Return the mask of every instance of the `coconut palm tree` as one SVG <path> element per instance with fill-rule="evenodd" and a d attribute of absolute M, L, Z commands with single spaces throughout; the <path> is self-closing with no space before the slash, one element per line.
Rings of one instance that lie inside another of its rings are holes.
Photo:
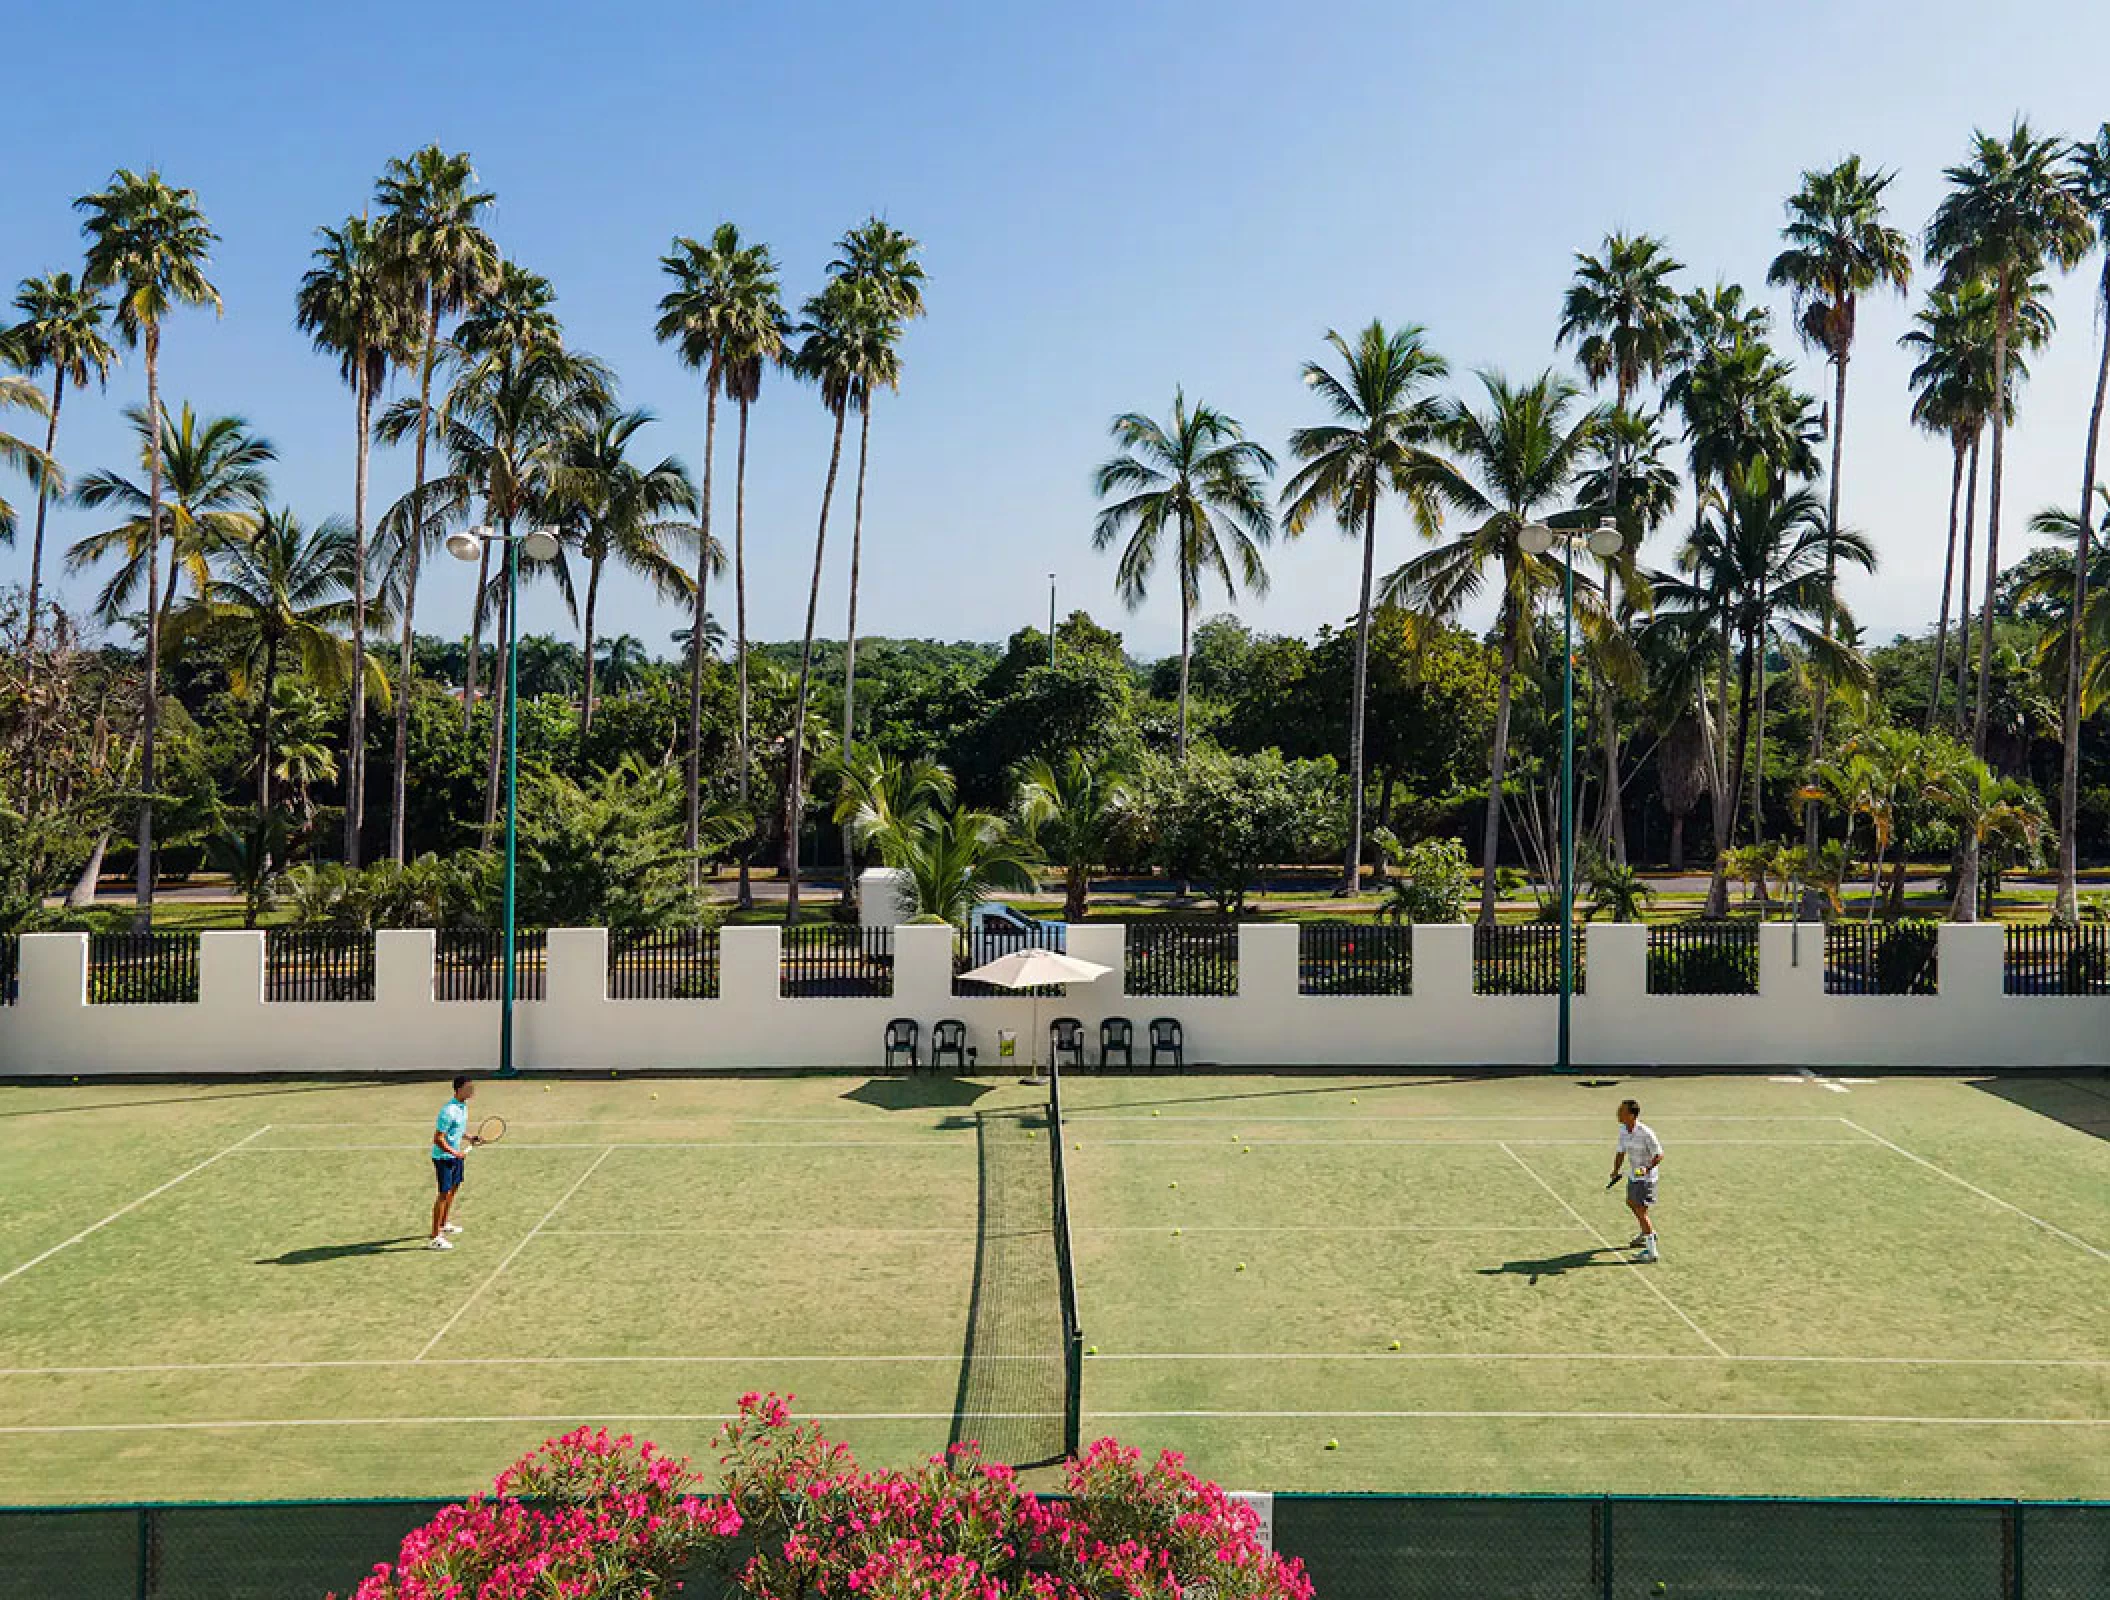
<path fill-rule="evenodd" d="M 2104 325 L 2083 456 L 2081 504 L 2076 520 L 2071 617 L 2087 616 L 2092 539 L 2088 516 L 2097 479 L 2097 458 L 2106 393 L 2110 386 L 2110 123 L 2103 124 L 2093 139 L 2074 145 L 2072 187 L 2103 258 L 2094 296 Z M 2068 924 L 2077 923 L 2078 760 L 2082 721 L 2082 651 L 2069 649 L 2064 687 L 2058 842 L 2058 868 L 2053 919 Z"/>
<path fill-rule="evenodd" d="M 1471 522 L 1462 533 L 1400 566 L 1385 582 L 1382 598 L 1448 620 L 1494 581 L 1500 585 L 1495 630 L 1500 654 L 1496 722 L 1490 754 L 1490 778 L 1483 836 L 1479 924 L 1493 926 L 1511 704 L 1518 668 L 1536 656 L 1531 619 L 1539 599 L 1560 579 L 1560 563 L 1525 552 L 1518 537 L 1524 527 L 1568 497 L 1605 413 L 1579 410 L 1580 389 L 1549 369 L 1527 383 L 1514 383 L 1494 371 L 1480 374 L 1486 402 L 1480 410 L 1455 400 L 1446 408 L 1445 437 L 1453 460 L 1431 478 L 1430 493 Z M 1579 602 L 1590 605 L 1594 585 L 1578 581 Z"/>
<path fill-rule="evenodd" d="M 48 490 L 57 486 L 56 465 L 48 454 L 16 435 L 0 430 L 0 460 L 23 468 L 38 486 L 40 510 Z M 0 371 L 0 411 L 16 407 L 50 420 L 50 406 L 31 378 Z M 12 544 L 18 519 L 14 507 L 0 495 L 0 543 Z M 7 337 L 13 330 L 0 330 L 0 361 L 17 361 L 17 341 Z"/>
<path fill-rule="evenodd" d="M 389 161 L 377 185 L 378 235 L 389 273 L 411 306 L 409 336 L 415 340 L 419 379 L 415 432 L 414 481 L 407 520 L 422 533 L 403 543 L 404 568 L 400 576 L 400 634 L 391 783 L 390 856 L 399 863 L 407 860 L 405 829 L 410 682 L 414 671 L 415 599 L 426 529 L 434 522 L 427 502 L 427 447 L 431 427 L 433 378 L 441 348 L 440 324 L 497 281 L 500 255 L 478 220 L 496 196 L 477 189 L 473 167 L 467 153 L 448 154 L 435 144 Z"/>
<path fill-rule="evenodd" d="M 1147 599 L 1150 578 L 1169 542 L 1180 591 L 1181 632 L 1178 701 L 1177 760 L 1184 765 L 1188 748 L 1188 707 L 1193 615 L 1202 598 L 1204 580 L 1213 574 L 1234 600 L 1240 580 L 1256 594 L 1265 594 L 1269 583 L 1260 551 L 1272 540 L 1275 525 L 1261 484 L 1274 473 L 1274 458 L 1229 416 L 1199 402 L 1191 408 L 1178 390 L 1165 425 L 1137 412 L 1116 416 L 1109 430 L 1122 451 L 1096 470 L 1093 492 L 1103 501 L 1118 496 L 1101 509 L 1092 533 L 1095 550 L 1122 545 L 1115 586 L 1132 611 Z"/>
<path fill-rule="evenodd" d="M 2024 579 L 2007 597 L 2009 606 L 2023 614 L 2040 616 L 2045 625 L 2038 642 L 2034 665 L 2043 682 L 2064 684 L 2075 669 L 2076 654 L 2081 684 L 2078 713 L 2083 718 L 2093 717 L 2110 696 L 2110 551 L 2097 541 L 2090 553 L 2091 570 L 2083 592 L 2084 612 L 2077 642 L 2073 621 L 2074 586 L 2068 572 L 2046 569 Z M 2031 519 L 2030 531 L 2039 537 L 2064 544 L 2078 543 L 2079 520 L 2071 509 L 2056 504 L 2042 509 Z M 2110 515 L 2110 484 L 2098 483 L 2093 497 L 2096 528 L 2104 527 Z"/>
<path fill-rule="evenodd" d="M 974 907 L 1001 891 L 1029 893 L 1036 887 L 1036 857 L 1029 843 L 1018 836 L 1003 815 L 968 808 L 933 811 L 919 821 L 879 832 L 872 839 L 886 865 L 902 874 L 903 909 L 911 916 L 940 919 L 962 929 Z"/>
<path fill-rule="evenodd" d="M 164 412 L 157 429 L 141 407 L 128 408 L 126 415 L 140 443 L 140 465 L 151 477 L 147 486 L 108 469 L 89 473 L 74 486 L 74 503 L 91 510 L 113 508 L 125 518 L 118 525 L 75 541 L 65 559 L 69 571 L 79 571 L 116 556 L 120 563 L 97 595 L 94 613 L 106 623 L 115 623 L 136 608 L 158 629 L 167 624 L 187 578 L 193 595 L 202 594 L 210 580 L 212 558 L 253 535 L 269 494 L 268 465 L 276 459 L 276 448 L 238 416 L 199 417 L 186 402 L 175 416 Z M 150 536 L 154 498 L 151 484 L 158 435 L 162 509 L 160 522 L 171 548 L 168 583 L 157 590 L 154 581 L 158 540 Z"/>
<path fill-rule="evenodd" d="M 1556 334 L 1556 345 L 1576 344 L 1578 362 L 1594 385 L 1612 379 L 1617 407 L 1624 412 L 1643 382 L 1658 379 L 1674 361 L 1683 333 L 1683 306 L 1669 279 L 1684 268 L 1659 237 L 1613 233 L 1606 235 L 1600 256 L 1577 252 L 1575 275 L 1564 297 L 1562 319 Z"/>
<path fill-rule="evenodd" d="M 37 474 L 38 495 L 27 598 L 27 615 L 23 647 L 26 664 L 33 656 L 40 623 L 40 590 L 48 505 L 52 496 L 66 490 L 55 464 L 60 413 L 68 380 L 78 389 L 93 381 L 106 388 L 108 372 L 117 356 L 103 325 L 109 312 L 100 292 L 77 282 L 71 273 L 56 272 L 22 282 L 13 303 L 24 319 L 9 332 L 26 373 L 52 372 L 52 382 L 44 456 L 51 465 Z M 0 442 L 0 450 L 20 459 L 10 442 Z"/>
<path fill-rule="evenodd" d="M 369 529 L 367 503 L 375 398 L 408 343 L 409 310 L 401 283 L 391 274 L 374 225 L 366 216 L 355 216 L 337 228 L 323 228 L 296 297 L 296 321 L 318 350 L 338 358 L 340 376 L 354 391 L 355 453 L 352 530 L 354 571 L 368 572 Z M 361 863 L 365 797 L 366 674 L 352 673 L 346 740 L 344 862 L 355 870 Z M 361 582 L 351 585 L 351 641 L 355 660 L 366 656 L 367 585 Z"/>
<path fill-rule="evenodd" d="M 1110 855 L 1120 833 L 1133 822 L 1140 797 L 1138 781 L 1131 765 L 1117 754 L 1070 749 L 1057 759 L 1034 757 L 1019 770 L 1019 811 L 1030 836 L 1046 844 L 1065 869 L 1065 922 L 1081 922 L 1089 912 L 1091 876 Z"/>
<path fill-rule="evenodd" d="M 721 223 L 706 244 L 680 236 L 660 264 L 676 285 L 661 298 L 655 333 L 660 342 L 675 342 L 685 364 L 705 374 L 706 422 L 698 528 L 698 565 L 693 591 L 686 767 L 686 836 L 692 853 L 697 847 L 701 800 L 702 681 L 709 578 L 716 569 L 712 531 L 715 427 L 719 395 L 723 392 L 739 406 L 735 507 L 735 570 L 740 718 L 739 807 L 744 814 L 749 804 L 748 668 L 745 623 L 744 485 L 749 408 L 758 395 L 763 368 L 782 357 L 786 326 L 776 265 L 767 245 L 742 243 L 735 224 Z M 740 905 L 752 906 L 748 852 L 741 853 Z"/>
<path fill-rule="evenodd" d="M 76 199 L 88 245 L 82 282 L 90 291 L 114 290 L 116 325 L 127 346 L 144 345 L 149 426 L 146 590 L 150 596 L 158 586 L 162 467 L 159 365 L 163 321 L 172 310 L 183 305 L 221 307 L 220 294 L 205 274 L 216 239 L 192 191 L 171 186 L 154 168 L 142 174 L 120 168 L 103 191 Z M 150 922 L 154 884 L 154 794 L 157 780 L 160 614 L 150 603 L 146 613 L 139 779 L 142 798 L 138 815 L 137 919 L 142 929 Z"/>
<path fill-rule="evenodd" d="M 1410 323 L 1389 331 L 1375 319 L 1351 342 L 1333 330 L 1326 341 L 1342 362 L 1339 376 L 1318 361 L 1306 363 L 1303 381 L 1324 400 L 1336 421 L 1292 432 L 1289 453 L 1302 464 L 1283 489 L 1283 527 L 1288 536 L 1300 535 L 1323 511 L 1331 514 L 1345 536 L 1361 540 L 1362 552 L 1354 674 L 1350 712 L 1350 821 L 1342 888 L 1351 894 L 1359 884 L 1365 799 L 1365 723 L 1378 504 L 1388 493 L 1402 496 L 1425 535 L 1435 535 L 1438 511 L 1428 486 L 1442 467 L 1430 448 L 1442 432 L 1443 407 L 1426 388 L 1449 373 L 1447 362 L 1427 346 L 1425 328 Z"/>
<path fill-rule="evenodd" d="M 1942 266 L 1944 283 L 1954 286 L 1978 277 L 1990 280 L 1995 290 L 1994 393 L 2003 397 L 2022 291 L 2049 262 L 2070 268 L 2080 262 L 2091 242 L 2090 217 L 2065 165 L 2067 146 L 2059 139 L 2039 136 L 2019 117 L 2005 140 L 1978 131 L 1969 160 L 1945 172 L 1952 189 L 1938 206 L 1926 235 L 1927 257 Z M 1997 574 L 2003 495 L 2006 420 L 2004 405 L 1992 407 L 1987 545 L 1988 599 Z M 1981 630 L 1976 703 L 1971 723 L 1971 753 L 1984 758 L 1994 643 L 1994 606 L 1986 604 Z M 1976 905 L 1979 839 L 1964 829 L 1958 866 L 1959 904 Z"/>
<path fill-rule="evenodd" d="M 626 632 L 599 641 L 600 657 L 596 672 L 598 684 L 604 693 L 618 694 L 637 683 L 650 659 L 644 641 Z"/>
<path fill-rule="evenodd" d="M 553 509 L 559 525 L 568 531 L 589 572 L 583 615 L 584 678 L 581 709 L 581 738 L 591 733 L 595 700 L 597 602 L 603 570 L 611 560 L 650 583 L 662 598 L 684 602 L 691 595 L 693 580 L 668 551 L 668 543 L 697 532 L 672 520 L 672 513 L 695 510 L 698 495 L 681 462 L 669 456 L 646 468 L 628 459 L 633 440 L 653 419 L 649 411 L 596 406 L 562 442 L 551 473 Z M 721 551 L 715 569 L 723 570 Z"/>

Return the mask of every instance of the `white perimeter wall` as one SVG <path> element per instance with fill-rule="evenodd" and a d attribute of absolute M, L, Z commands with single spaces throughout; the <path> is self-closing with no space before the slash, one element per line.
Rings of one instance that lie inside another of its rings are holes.
<path fill-rule="evenodd" d="M 2045 1067 L 2101 1066 L 2110 1056 L 2110 998 L 2009 998 L 2002 993 L 2003 931 L 1995 926 L 1941 928 L 1938 996 L 1830 997 L 1823 992 L 1822 927 L 1762 926 L 1760 994 L 1752 998 L 1648 995 L 1642 925 L 1588 927 L 1587 994 L 1574 1000 L 1574 1061 L 1578 1066 Z M 130 1073 L 354 1072 L 489 1069 L 495 1057 L 497 1004 L 433 1000 L 433 934 L 405 930 L 377 934 L 376 1000 L 364 1003 L 265 1003 L 263 933 L 215 932 L 201 935 L 200 1004 L 88 1005 L 86 935 L 44 934 L 23 937 L 18 1004 L 0 1008 L 0 1076 Z M 955 998 L 951 992 L 951 930 L 909 926 L 896 929 L 895 993 L 888 999 L 780 999 L 778 929 L 724 930 L 720 1000 L 616 1002 L 607 998 L 605 931 L 555 929 L 548 934 L 547 999 L 518 1004 L 515 1059 L 524 1070 L 876 1068 L 886 1020 L 913 1017 L 924 1031 L 946 1016 L 964 1020 L 985 1072 L 997 1070 L 996 1030 L 1017 1029 L 1026 1052 L 1033 1004 L 1023 998 Z M 1417 927 L 1411 997 L 1304 997 L 1297 992 L 1298 928 L 1283 923 L 1239 928 L 1240 994 L 1229 998 L 1129 998 L 1122 984 L 1124 930 L 1116 925 L 1071 927 L 1069 953 L 1113 967 L 1108 978 L 1039 1004 L 1040 1027 L 1059 1014 L 1083 1020 L 1093 1049 L 1101 1017 L 1131 1017 L 1141 1051 L 1148 1019 L 1170 1015 L 1184 1023 L 1189 1067 L 1397 1067 L 1548 1064 L 1553 1054 L 1555 999 L 1473 995 L 1469 926 Z"/>

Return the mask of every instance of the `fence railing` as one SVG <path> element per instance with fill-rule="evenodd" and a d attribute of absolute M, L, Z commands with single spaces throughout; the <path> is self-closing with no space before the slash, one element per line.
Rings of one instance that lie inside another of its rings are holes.
<path fill-rule="evenodd" d="M 16 1004 L 19 988 L 20 954 L 20 939 L 18 934 L 0 934 L 0 1008 Z"/>
<path fill-rule="evenodd" d="M 678 928 L 631 934 L 611 931 L 608 938 L 607 995 L 611 1000 L 679 1000 L 720 998 L 721 938 L 717 928 Z"/>
<path fill-rule="evenodd" d="M 2005 994 L 2021 996 L 2110 996 L 2110 926 L 2092 924 L 2077 926 L 2041 925 L 2011 925 L 2006 929 L 2003 986 Z"/>
<path fill-rule="evenodd" d="M 1036 948 L 1061 951 L 1065 941 L 1060 926 L 1043 924 L 1029 929 L 1007 928 L 979 930 L 957 936 L 954 946 L 952 993 L 957 997 L 994 997 L 1019 995 L 1055 998 L 1065 991 L 1060 985 L 1011 990 L 980 982 L 964 981 L 961 975 L 1016 951 Z"/>
<path fill-rule="evenodd" d="M 128 932 L 92 934 L 88 940 L 88 999 L 91 1004 L 194 1003 L 199 999 L 199 936 L 195 933 Z"/>
<path fill-rule="evenodd" d="M 478 929 L 442 930 L 435 932 L 434 999 L 441 1001 L 497 1001 L 504 997 L 504 932 Z M 514 994 L 516 1001 L 540 1001 L 547 996 L 547 931 L 522 929 L 516 932 Z"/>
<path fill-rule="evenodd" d="M 273 928 L 266 934 L 264 997 L 267 1002 L 371 1002 L 376 996 L 375 942 L 371 931 L 327 929 L 301 930 Z"/>
<path fill-rule="evenodd" d="M 1403 996 L 1412 994 L 1412 927 L 1367 923 L 1302 923 L 1299 928 L 1298 986 L 1300 994 L 1343 996 Z"/>
<path fill-rule="evenodd" d="M 1238 926 L 1225 922 L 1187 922 L 1159 919 L 1134 922 L 1126 927 L 1126 992 L 1136 996 L 1230 996 L 1238 994 Z"/>
<path fill-rule="evenodd" d="M 1273 1548 L 1303 1562 L 1321 1600 L 1505 1600 L 1513 1595 L 1580 1600 L 1737 1596 L 1741 1600 L 2100 1600 L 2110 1562 L 2110 1502 L 1812 1500 L 1673 1496 L 1299 1495 L 1273 1496 Z M 0 1591 L 41 1600 L 260 1600 L 350 1592 L 376 1563 L 393 1560 L 404 1536 L 436 1516 L 440 1501 L 336 1501 L 253 1504 L 0 1508 Z M 670 1588 L 712 1600 L 738 1593 L 706 1568 L 668 1574 Z"/>
<path fill-rule="evenodd" d="M 1827 925 L 1825 937 L 1825 993 L 1855 996 L 1930 996 L 1938 993 L 1938 925 L 1931 922 L 1870 923 L 1838 921 Z"/>
<path fill-rule="evenodd" d="M 1520 923 L 1475 928 L 1473 954 L 1473 990 L 1478 995 L 1558 995 L 1561 981 L 1560 928 L 1554 923 Z M 1585 993 L 1587 939 L 1583 926 L 1575 928 L 1573 940 L 1573 994 Z"/>
<path fill-rule="evenodd" d="M 780 994 L 786 998 L 886 998 L 893 994 L 894 956 L 891 928 L 857 928 L 827 924 L 811 924 L 785 928 L 781 939 Z"/>
<path fill-rule="evenodd" d="M 1754 923 L 1696 920 L 1649 927 L 1647 954 L 1647 993 L 1701 996 L 1756 995 L 1759 991 L 1759 929 Z"/>

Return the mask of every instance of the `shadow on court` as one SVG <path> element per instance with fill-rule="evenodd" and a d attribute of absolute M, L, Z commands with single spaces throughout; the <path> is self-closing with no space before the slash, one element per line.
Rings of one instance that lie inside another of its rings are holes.
<path fill-rule="evenodd" d="M 992 1091 L 993 1086 L 964 1079 L 931 1074 L 926 1076 L 896 1077 L 875 1077 L 844 1093 L 841 1098 L 892 1111 L 969 1107 Z"/>
<path fill-rule="evenodd" d="M 258 1259 L 252 1264 L 263 1265 L 296 1266 L 315 1264 L 352 1257 L 370 1256 L 426 1248 L 428 1241 L 424 1234 L 358 1242 L 314 1246 L 290 1251 L 276 1257 Z"/>
<path fill-rule="evenodd" d="M 1971 1087 L 2098 1138 L 2110 1141 L 2110 1073 L 2056 1075 L 2011 1074 L 1971 1081 Z"/>
<path fill-rule="evenodd" d="M 1512 1260 L 1495 1267 L 1477 1269 L 1482 1276 L 1523 1275 L 1534 1285 L 1543 1277 L 1556 1277 L 1576 1269 L 1623 1264 L 1625 1253 L 1614 1247 L 1601 1247 L 1552 1257 Z"/>
<path fill-rule="evenodd" d="M 303 1081 L 276 1087 L 231 1087 L 219 1092 L 104 1101 L 89 1104 L 31 1107 L 0 1112 L 0 1117 L 40 1116 L 78 1112 L 102 1112 L 139 1106 L 188 1105 L 207 1101 L 368 1089 L 375 1086 L 375 1080 L 358 1079 L 344 1082 Z M 49 1086 L 51 1079 L 12 1078 L 1 1080 L 15 1086 L 30 1087 Z"/>

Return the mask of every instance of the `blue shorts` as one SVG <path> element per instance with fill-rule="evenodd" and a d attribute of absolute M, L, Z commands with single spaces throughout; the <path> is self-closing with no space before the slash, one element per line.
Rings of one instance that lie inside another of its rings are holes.
<path fill-rule="evenodd" d="M 438 1192 L 442 1195 L 450 1194 L 461 1186 L 464 1176 L 465 1161 L 463 1157 L 443 1158 L 435 1157 L 433 1162 Z"/>

